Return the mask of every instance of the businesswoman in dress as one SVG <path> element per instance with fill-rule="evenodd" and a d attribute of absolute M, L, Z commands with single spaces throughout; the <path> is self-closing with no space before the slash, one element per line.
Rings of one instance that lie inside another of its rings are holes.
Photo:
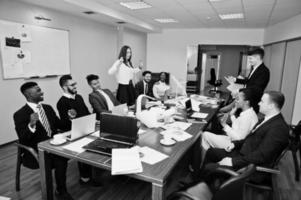
<path fill-rule="evenodd" d="M 133 79 L 135 74 L 140 71 L 140 65 L 138 68 L 134 68 L 131 61 L 132 53 L 131 49 L 130 47 L 125 45 L 121 48 L 119 56 L 117 62 L 116 60 L 108 72 L 110 76 L 111 75 L 115 74 L 118 83 L 117 96 L 117 100 L 121 103 L 127 103 L 128 106 L 132 106 L 135 102 L 136 96 L 135 89 L 133 85 Z"/>
<path fill-rule="evenodd" d="M 166 98 L 170 90 L 169 82 L 167 78 L 168 74 L 165 72 L 161 72 L 159 81 L 156 82 L 153 87 L 153 93 L 154 97 L 160 100 L 164 100 L 164 98 Z"/>

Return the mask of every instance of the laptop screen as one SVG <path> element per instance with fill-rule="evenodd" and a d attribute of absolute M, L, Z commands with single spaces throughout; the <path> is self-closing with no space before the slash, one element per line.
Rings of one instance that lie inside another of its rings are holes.
<path fill-rule="evenodd" d="M 192 111 L 192 103 L 190 97 L 185 103 L 186 111 L 188 112 Z"/>
<path fill-rule="evenodd" d="M 138 136 L 137 118 L 126 116 L 116 115 L 109 113 L 102 113 L 100 116 L 100 135 L 104 134 L 108 134 L 116 136 L 122 138 L 126 138 L 134 140 L 136 140 Z"/>

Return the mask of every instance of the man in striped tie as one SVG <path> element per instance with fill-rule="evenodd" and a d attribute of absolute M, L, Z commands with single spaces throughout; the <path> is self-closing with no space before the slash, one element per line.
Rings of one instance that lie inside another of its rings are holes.
<path fill-rule="evenodd" d="M 41 104 L 44 94 L 38 84 L 34 82 L 27 82 L 22 85 L 20 89 L 22 93 L 25 97 L 27 101 L 25 105 L 16 112 L 14 114 L 14 118 L 15 128 L 21 144 L 28 146 L 32 148 L 37 152 L 37 144 L 42 141 L 47 140 L 57 133 L 57 130 L 62 127 L 61 121 L 57 116 L 55 112 L 51 106 L 46 104 Z M 72 200 L 73 199 L 67 191 L 66 186 L 67 159 L 56 155 L 51 155 L 51 166 L 55 169 L 56 189 L 55 193 L 58 199 Z M 33 168 L 38 168 L 38 164 L 31 155 L 30 153 L 24 152 L 22 159 L 24 165 Z"/>

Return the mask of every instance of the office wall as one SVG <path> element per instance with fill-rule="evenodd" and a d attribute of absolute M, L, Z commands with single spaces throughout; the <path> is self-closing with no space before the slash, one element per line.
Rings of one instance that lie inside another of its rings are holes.
<path fill-rule="evenodd" d="M 262 45 L 263 43 L 264 29 L 183 29 L 175 29 L 171 30 L 167 30 L 160 33 L 152 34 L 148 34 L 147 39 L 147 69 L 158 72 L 163 70 L 168 71 L 175 75 L 180 80 L 186 81 L 186 64 L 187 46 L 192 45 L 205 44 L 228 45 Z"/>
<path fill-rule="evenodd" d="M 266 28 L 264 34 L 264 44 L 267 44 L 280 41 L 286 40 L 294 38 L 301 37 L 301 14 L 282 22 Z"/>
<path fill-rule="evenodd" d="M 78 85 L 78 91 L 84 98 L 90 108 L 87 98 L 90 89 L 85 80 L 86 75 L 90 73 L 100 74 L 102 86 L 108 88 L 116 90 L 116 83 L 115 79 L 107 75 L 107 70 L 116 59 L 117 51 L 117 39 L 118 33 L 116 27 L 82 18 L 56 11 L 12 0 L 0 0 L 0 19 L 24 23 L 44 26 L 68 30 L 70 31 L 69 37 L 70 43 L 70 54 L 71 72 Z M 23 79 L 7 80 L 3 80 L 2 70 L 0 70 L 0 91 L 1 95 L 0 106 L 1 113 L 0 118 L 0 144 L 6 143 L 17 138 L 14 129 L 13 121 L 12 117 L 14 112 L 19 108 L 25 104 L 25 100 L 19 91 L 19 87 L 24 81 Z M 58 78 L 51 78 L 47 79 L 41 79 L 33 80 L 38 82 L 45 93 L 44 97 L 46 103 L 50 104 L 55 107 L 57 101 L 61 95 L 61 90 L 58 84 Z M 145 58 L 146 54 L 145 50 L 146 36 L 144 36 L 145 43 L 140 41 L 144 39 L 137 32 L 127 31 L 125 36 L 134 44 L 135 48 L 140 49 L 138 55 Z M 34 15 L 41 14 L 52 19 L 52 22 L 38 22 L 34 20 Z"/>

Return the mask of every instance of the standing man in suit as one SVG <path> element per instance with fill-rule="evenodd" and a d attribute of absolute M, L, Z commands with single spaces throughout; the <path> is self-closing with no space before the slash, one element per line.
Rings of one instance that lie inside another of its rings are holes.
<path fill-rule="evenodd" d="M 63 95 L 59 100 L 57 103 L 57 109 L 59 113 L 61 119 L 65 126 L 64 129 L 66 131 L 70 131 L 71 129 L 71 120 L 76 118 L 85 116 L 90 114 L 90 113 L 81 95 L 77 94 L 77 89 L 76 85 L 77 83 L 73 80 L 71 75 L 64 75 L 60 78 L 59 83 L 63 91 Z M 83 163 L 78 162 L 78 166 L 80 174 L 80 178 L 79 182 L 81 185 L 85 185 L 93 183 L 94 185 L 94 182 L 92 182 L 92 173 L 91 166 L 88 165 Z"/>
<path fill-rule="evenodd" d="M 244 85 L 245 88 L 249 88 L 253 90 L 255 95 L 255 99 L 258 103 L 260 100 L 263 93 L 269 82 L 270 78 L 270 74 L 269 70 L 265 65 L 263 62 L 264 55 L 264 51 L 262 48 L 258 48 L 248 52 L 248 59 L 250 66 L 251 64 L 251 69 L 249 74 L 247 78 L 236 78 L 231 76 L 227 77 L 227 80 L 231 83 L 235 83 Z M 255 111 L 258 112 L 259 108 L 257 108 L 259 107 L 255 108 Z"/>
<path fill-rule="evenodd" d="M 139 81 L 135 86 L 136 94 L 138 96 L 142 94 L 143 94 L 153 97 L 153 84 L 151 82 L 152 75 L 151 71 L 144 71 L 142 75 L 143 75 L 143 80 Z"/>
<path fill-rule="evenodd" d="M 219 162 L 220 165 L 230 166 L 236 169 L 244 167 L 251 163 L 262 166 L 269 167 L 272 165 L 277 158 L 287 146 L 289 141 L 289 128 L 284 119 L 281 113 L 281 109 L 283 106 L 285 99 L 282 93 L 274 91 L 267 91 L 263 95 L 259 104 L 261 113 L 265 116 L 253 129 L 249 135 L 243 140 L 234 141 L 225 149 L 209 148 L 205 160 L 208 162 Z"/>
<path fill-rule="evenodd" d="M 114 107 L 120 104 L 113 94 L 109 89 L 102 89 L 101 86 L 99 79 L 99 76 L 93 74 L 89 74 L 86 78 L 89 85 L 92 89 L 93 90 L 89 95 L 89 101 L 93 109 L 93 111 L 97 116 L 98 121 L 100 117 L 101 112 L 111 112 Z"/>
<path fill-rule="evenodd" d="M 15 128 L 21 144 L 28 146 L 32 148 L 36 151 L 38 151 L 37 147 L 38 143 L 49 139 L 54 136 L 53 135 L 57 134 L 57 130 L 62 127 L 61 120 L 57 117 L 55 112 L 51 106 L 46 104 L 40 104 L 44 100 L 43 95 L 44 94 L 38 84 L 34 82 L 27 82 L 22 85 L 20 89 L 22 93 L 25 97 L 27 101 L 25 105 L 15 113 L 13 117 L 14 118 Z M 55 170 L 56 189 L 55 193 L 58 199 L 71 200 L 73 199 L 69 193 L 67 192 L 66 183 L 67 159 L 56 155 L 51 155 L 51 165 Z M 30 166 L 34 168 L 38 168 L 37 164 L 31 154 L 25 151 L 22 158 L 23 162 L 25 166 Z"/>

